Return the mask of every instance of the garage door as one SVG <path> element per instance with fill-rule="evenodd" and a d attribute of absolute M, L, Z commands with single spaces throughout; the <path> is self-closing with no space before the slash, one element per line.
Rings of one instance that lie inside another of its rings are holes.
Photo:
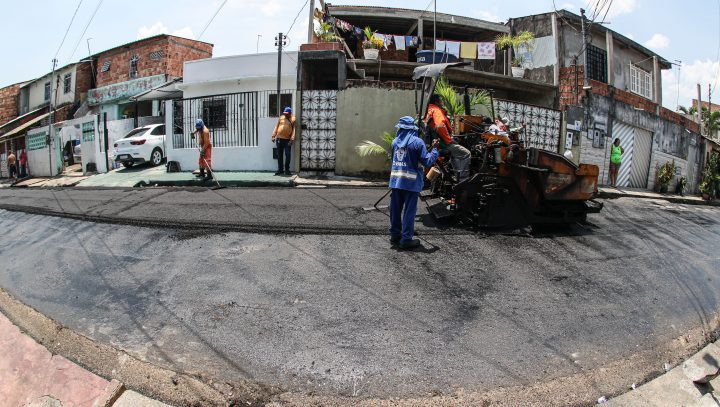
<path fill-rule="evenodd" d="M 614 138 L 620 138 L 620 144 L 624 149 L 622 164 L 618 175 L 617 186 L 624 187 L 639 188 L 643 189 L 647 188 L 652 145 L 652 133 L 648 131 L 622 123 L 615 123 L 613 130 Z"/>
<path fill-rule="evenodd" d="M 652 133 L 643 129 L 635 128 L 633 150 L 632 163 L 630 172 L 629 187 L 647 189 L 651 156 L 652 138 Z"/>
<path fill-rule="evenodd" d="M 615 138 L 620 138 L 620 146 L 623 147 L 624 151 L 622 158 L 622 164 L 618 173 L 617 186 L 622 187 L 626 187 L 630 186 L 630 182 L 631 164 L 633 159 L 634 145 L 634 141 L 635 127 L 616 122 L 613 127 L 613 136 L 612 141 L 614 142 Z"/>

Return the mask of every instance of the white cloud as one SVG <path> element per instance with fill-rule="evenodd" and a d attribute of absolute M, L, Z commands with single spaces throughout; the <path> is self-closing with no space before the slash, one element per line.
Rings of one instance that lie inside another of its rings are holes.
<path fill-rule="evenodd" d="M 172 34 L 176 36 L 190 39 L 194 39 L 196 37 L 195 36 L 192 29 L 188 26 L 187 26 L 180 29 L 173 31 Z"/>
<path fill-rule="evenodd" d="M 708 84 L 711 84 L 718 80 L 718 74 L 720 71 L 720 65 L 717 61 L 705 60 L 703 61 L 697 60 L 690 64 L 683 64 L 680 71 L 680 79 L 678 87 L 677 67 L 674 66 L 672 70 L 667 70 L 663 71 L 662 79 L 663 87 L 663 105 L 669 109 L 675 110 L 678 104 L 686 107 L 690 107 L 692 103 L 692 99 L 697 99 L 697 83 L 701 84 L 702 94 L 702 99 L 707 100 Z M 715 91 L 714 99 L 720 100 L 720 95 Z"/>
<path fill-rule="evenodd" d="M 637 7 L 637 0 L 614 0 L 611 4 L 609 12 L 608 10 L 607 18 L 610 19 L 625 14 L 629 14 L 635 11 Z M 603 18 L 601 16 L 597 18 Z"/>
<path fill-rule="evenodd" d="M 635 38 L 634 34 L 630 33 L 624 34 L 626 37 L 632 40 L 636 39 Z"/>
<path fill-rule="evenodd" d="M 169 28 L 161 22 L 159 21 L 149 27 L 145 26 L 138 29 L 137 39 L 146 38 L 161 34 L 170 34 L 181 37 L 192 39 L 194 39 L 194 34 L 192 30 L 189 26 L 184 27 L 171 32 Z"/>
<path fill-rule="evenodd" d="M 560 5 L 559 4 L 559 9 L 562 9 L 570 11 L 574 11 L 576 8 L 576 6 L 572 3 L 567 2 Z"/>
<path fill-rule="evenodd" d="M 479 19 L 491 22 L 500 22 L 502 21 L 500 17 L 495 13 L 488 11 L 478 11 L 476 14 Z"/>
<path fill-rule="evenodd" d="M 652 49 L 660 49 L 667 48 L 670 43 L 670 39 L 666 36 L 659 33 L 655 33 L 649 40 L 644 43 L 645 46 Z"/>
<path fill-rule="evenodd" d="M 138 30 L 137 39 L 140 39 L 154 36 L 156 35 L 168 33 L 168 28 L 162 22 L 158 21 L 149 27 L 145 26 L 142 27 Z"/>

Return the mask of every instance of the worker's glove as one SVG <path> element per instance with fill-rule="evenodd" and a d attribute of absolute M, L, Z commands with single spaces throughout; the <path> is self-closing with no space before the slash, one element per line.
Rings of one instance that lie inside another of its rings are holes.
<path fill-rule="evenodd" d="M 193 133 L 192 132 L 190 136 L 194 141 L 195 137 L 195 134 Z"/>
<path fill-rule="evenodd" d="M 200 156 L 204 158 L 205 157 L 205 153 L 206 152 L 202 151 L 200 152 Z"/>

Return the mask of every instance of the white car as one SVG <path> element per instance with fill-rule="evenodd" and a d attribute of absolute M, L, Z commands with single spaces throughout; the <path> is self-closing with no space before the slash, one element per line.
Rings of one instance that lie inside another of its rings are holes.
<path fill-rule="evenodd" d="M 160 165 L 164 159 L 165 133 L 165 125 L 161 124 L 157 124 L 137 128 L 131 131 L 123 138 L 116 141 L 114 145 L 115 149 L 115 161 L 121 163 L 124 167 L 129 168 L 136 164 L 149 162 L 154 166 Z"/>

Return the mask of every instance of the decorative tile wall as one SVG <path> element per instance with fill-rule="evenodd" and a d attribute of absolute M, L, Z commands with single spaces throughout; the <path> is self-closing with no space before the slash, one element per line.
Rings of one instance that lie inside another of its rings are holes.
<path fill-rule="evenodd" d="M 302 92 L 302 122 L 304 126 L 300 145 L 301 151 L 301 170 L 319 170 L 326 171 L 335 169 L 336 118 L 337 114 L 337 90 L 315 90 Z"/>

